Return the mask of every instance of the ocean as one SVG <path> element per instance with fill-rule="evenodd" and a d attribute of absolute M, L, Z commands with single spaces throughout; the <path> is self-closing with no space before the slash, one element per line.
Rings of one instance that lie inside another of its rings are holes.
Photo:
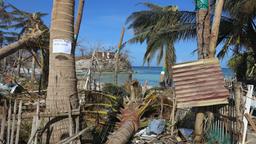
<path fill-rule="evenodd" d="M 160 77 L 160 73 L 162 69 L 161 67 L 148 67 L 138 66 L 134 66 L 133 69 L 133 79 L 137 80 L 142 84 L 144 84 L 146 80 L 148 84 L 149 85 L 154 86 L 158 86 L 159 84 Z M 114 81 L 114 76 L 112 72 L 106 72 L 99 74 L 100 73 L 95 73 L 94 76 L 93 76 L 96 81 L 103 83 L 113 83 Z M 128 80 L 129 74 L 126 72 L 120 72 L 118 76 L 118 84 L 122 84 L 125 83 L 126 80 Z M 230 79 L 234 77 L 234 73 L 231 69 L 227 68 L 222 68 L 222 71 L 226 79 Z"/>

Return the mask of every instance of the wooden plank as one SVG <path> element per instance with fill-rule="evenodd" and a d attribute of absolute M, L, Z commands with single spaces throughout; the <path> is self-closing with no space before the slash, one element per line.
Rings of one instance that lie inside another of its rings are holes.
<path fill-rule="evenodd" d="M 13 144 L 14 142 L 14 138 L 16 123 L 16 118 L 17 106 L 17 102 L 15 99 L 14 104 L 13 114 L 12 117 L 13 115 L 12 120 L 12 126 L 11 131 L 10 144 Z"/>
<path fill-rule="evenodd" d="M 21 120 L 22 106 L 22 99 L 19 103 L 18 117 L 17 125 L 16 136 L 15 140 L 15 144 L 18 144 L 19 142 L 19 134 L 20 130 Z"/>
<path fill-rule="evenodd" d="M 12 114 L 11 113 L 12 109 L 11 100 L 9 102 L 8 115 L 7 129 L 7 144 L 10 144 L 10 134 L 11 122 L 11 118 Z"/>
<path fill-rule="evenodd" d="M 35 121 L 36 132 L 34 140 L 34 144 L 37 144 L 38 136 L 37 129 L 38 129 L 40 125 L 40 121 L 41 122 L 39 118 L 40 108 L 40 101 L 37 102 L 36 116 L 36 123 Z"/>
<path fill-rule="evenodd" d="M 247 113 L 245 113 L 245 116 L 252 128 L 255 133 L 256 133 L 256 126 L 253 120 L 252 119 L 251 115 Z"/>
<path fill-rule="evenodd" d="M 38 118 L 39 117 L 40 107 L 39 108 L 40 104 L 38 100 L 36 112 L 34 115 L 32 125 L 31 134 L 27 144 L 29 144 L 33 143 L 34 137 L 36 136 L 38 127 L 39 127 L 40 122 Z M 35 139 L 36 144 L 37 143 L 37 139 Z"/>
<path fill-rule="evenodd" d="M 68 119 L 69 119 L 69 136 L 71 137 L 73 134 L 73 126 L 72 113 L 72 109 L 70 104 Z"/>
<path fill-rule="evenodd" d="M 244 114 L 247 113 L 251 112 L 250 111 L 250 108 L 252 99 L 250 98 L 252 98 L 253 90 L 254 86 L 252 85 L 247 85 L 248 91 L 246 95 L 245 102 L 245 107 Z M 242 144 L 245 144 L 247 130 L 248 124 L 248 122 L 245 116 L 243 118 L 243 131 L 242 140 Z"/>
<path fill-rule="evenodd" d="M 0 140 L 3 141 L 4 141 L 4 136 L 6 125 L 6 117 L 8 108 L 7 110 L 7 103 L 5 99 L 4 101 L 3 113 L 2 116 L 3 116 L 1 122 L 1 127 Z"/>
<path fill-rule="evenodd" d="M 81 135 L 87 131 L 92 129 L 94 127 L 90 126 L 92 127 L 88 127 L 82 130 L 71 137 L 69 137 L 57 143 L 58 144 L 67 144 L 74 140 Z"/>

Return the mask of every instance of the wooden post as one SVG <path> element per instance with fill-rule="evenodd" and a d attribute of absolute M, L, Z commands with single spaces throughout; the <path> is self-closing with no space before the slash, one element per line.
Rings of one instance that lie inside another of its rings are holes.
<path fill-rule="evenodd" d="M 12 120 L 12 126 L 11 133 L 10 144 L 13 144 L 14 140 L 14 136 L 16 123 L 16 113 L 17 109 L 16 111 L 17 107 L 17 102 L 15 99 L 14 106 L 13 113 L 12 117 L 13 115 Z"/>
<path fill-rule="evenodd" d="M 4 139 L 5 126 L 6 122 L 7 107 L 6 99 L 5 101 L 4 99 L 4 104 L 2 116 L 1 127 L 0 140 L 3 141 Z"/>
<path fill-rule="evenodd" d="M 77 116 L 75 120 L 76 127 L 75 132 L 76 135 L 79 131 L 80 129 L 79 125 L 80 126 L 79 120 L 80 121 L 79 117 Z M 80 105 L 78 109 L 79 109 L 79 113 L 81 110 Z"/>
<path fill-rule="evenodd" d="M 244 114 L 247 113 L 251 112 L 250 111 L 250 109 L 252 98 L 253 90 L 254 86 L 252 85 L 247 85 L 248 89 L 248 92 L 247 92 L 245 100 L 246 100 L 245 103 L 245 109 Z M 245 116 L 243 118 L 243 126 L 244 124 L 243 129 L 243 131 L 242 144 L 245 144 L 246 134 L 247 132 L 248 122 Z"/>
<path fill-rule="evenodd" d="M 70 104 L 69 115 L 68 113 L 69 125 L 69 136 L 71 137 L 73 134 L 73 126 L 72 113 L 72 109 Z"/>
<path fill-rule="evenodd" d="M 37 143 L 37 130 L 39 126 L 40 122 L 39 117 L 40 108 L 40 104 L 38 100 L 37 104 L 37 108 L 35 116 L 33 116 L 33 120 L 32 124 L 31 135 L 27 144 L 31 144 L 35 136 L 35 139 L 34 143 Z"/>
<path fill-rule="evenodd" d="M 204 117 L 204 113 L 200 112 L 197 112 L 196 114 L 195 129 L 195 137 L 194 139 L 195 143 L 201 143 L 203 134 L 203 125 Z"/>
<path fill-rule="evenodd" d="M 236 120 L 237 125 L 236 130 L 236 134 L 240 135 L 239 136 L 240 141 L 241 139 L 241 133 L 242 128 L 241 124 L 242 120 L 242 116 L 241 107 L 240 108 L 241 104 L 241 99 L 242 93 L 241 88 L 242 84 L 239 82 L 238 82 L 234 84 L 234 88 L 235 104 Z"/>
<path fill-rule="evenodd" d="M 175 134 L 174 133 L 174 126 L 175 118 L 176 104 L 176 98 L 174 90 L 173 92 L 172 90 L 173 94 L 173 105 L 171 115 L 171 126 L 172 124 L 171 131 L 171 135 Z"/>
<path fill-rule="evenodd" d="M 38 99 L 37 105 L 36 114 L 36 119 L 35 117 L 36 121 L 35 123 L 37 124 L 35 124 L 36 130 L 35 129 L 36 134 L 35 135 L 34 144 L 37 144 L 38 135 L 37 130 L 39 127 L 40 126 L 40 122 L 41 122 L 39 118 L 40 108 L 40 103 Z"/>
<path fill-rule="evenodd" d="M 18 144 L 19 140 L 19 134 L 21 122 L 21 118 L 22 106 L 22 99 L 19 103 L 18 117 L 17 126 L 16 135 L 15 144 Z"/>
<path fill-rule="evenodd" d="M 36 67 L 35 58 L 36 57 L 32 56 L 31 70 L 31 81 L 35 81 L 36 77 L 35 79 L 35 69 Z"/>
<path fill-rule="evenodd" d="M 7 124 L 8 122 L 7 131 L 7 144 L 10 144 L 10 135 L 11 121 L 11 110 L 12 108 L 11 103 L 11 99 L 9 102 L 8 115 L 8 120 Z"/>

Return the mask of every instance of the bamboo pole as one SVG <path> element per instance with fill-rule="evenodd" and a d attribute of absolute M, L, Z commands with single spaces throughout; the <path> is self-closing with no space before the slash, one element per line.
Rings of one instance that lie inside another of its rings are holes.
<path fill-rule="evenodd" d="M 12 120 L 12 127 L 11 131 L 10 144 L 13 144 L 14 140 L 15 129 L 16 125 L 15 122 L 16 124 L 16 116 L 17 106 L 17 102 L 15 99 L 14 106 L 13 113 L 12 117 L 13 115 Z"/>
<path fill-rule="evenodd" d="M 11 111 L 12 107 L 11 103 L 11 99 L 9 102 L 8 115 L 8 120 L 7 124 L 8 122 L 7 131 L 7 144 L 10 144 L 10 135 L 11 121 L 11 114 L 12 116 Z"/>
<path fill-rule="evenodd" d="M 17 126 L 16 135 L 15 144 L 18 144 L 19 142 L 19 134 L 21 122 L 21 118 L 22 108 L 22 99 L 19 103 L 18 117 Z"/>
<path fill-rule="evenodd" d="M 6 120 L 7 106 L 6 100 L 4 100 L 4 104 L 2 116 L 1 127 L 0 140 L 3 141 L 4 139 L 4 134 L 5 130 Z"/>

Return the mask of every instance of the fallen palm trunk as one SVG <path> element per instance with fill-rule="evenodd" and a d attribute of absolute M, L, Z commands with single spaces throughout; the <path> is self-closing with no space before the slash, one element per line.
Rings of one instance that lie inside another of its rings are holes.
<path fill-rule="evenodd" d="M 122 116 L 121 119 L 120 128 L 110 136 L 107 142 L 107 144 L 124 144 L 128 142 L 129 140 L 138 129 L 139 125 L 139 116 L 137 113 L 138 109 L 134 103 L 130 103 L 126 108 L 122 110 L 121 115 Z"/>
<path fill-rule="evenodd" d="M 23 46 L 27 43 L 31 42 L 36 39 L 40 37 L 43 33 L 43 31 L 39 31 L 37 32 L 36 32 L 32 34 L 29 36 L 24 37 L 19 40 L 4 47 L 0 49 L 0 60 L 14 53 L 20 49 L 24 47 Z"/>
<path fill-rule="evenodd" d="M 107 144 L 126 144 L 134 134 L 139 128 L 140 119 L 143 114 L 149 106 L 150 105 L 154 104 L 153 103 L 157 98 L 155 94 L 155 93 L 148 94 L 144 99 L 141 99 L 141 98 L 139 93 L 136 94 L 136 90 L 134 89 L 138 89 L 138 84 L 136 81 L 131 83 L 131 95 L 129 100 L 128 98 L 128 102 L 124 105 L 124 109 L 121 110 L 120 121 L 119 128 L 112 134 L 108 137 L 108 139 Z"/>

